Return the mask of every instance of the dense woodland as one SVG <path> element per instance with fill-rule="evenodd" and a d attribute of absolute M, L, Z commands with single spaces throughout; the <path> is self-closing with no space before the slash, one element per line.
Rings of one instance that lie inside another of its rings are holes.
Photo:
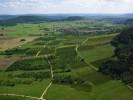
<path fill-rule="evenodd" d="M 126 29 L 122 31 L 119 35 L 114 38 L 111 43 L 112 43 L 112 44 L 115 48 L 115 55 L 113 55 L 113 59 L 108 61 L 104 63 L 102 67 L 100 68 L 100 72 L 101 71 L 114 77 L 114 78 L 121 79 L 122 79 L 123 82 L 127 84 L 132 83 L 133 83 L 133 27 Z"/>

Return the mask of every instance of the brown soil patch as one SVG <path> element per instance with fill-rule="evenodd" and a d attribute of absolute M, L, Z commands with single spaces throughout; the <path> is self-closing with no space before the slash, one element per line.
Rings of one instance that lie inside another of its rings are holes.
<path fill-rule="evenodd" d="M 30 42 L 37 38 L 38 37 L 21 37 L 17 38 L 0 38 L 0 51 L 3 51 L 9 49 L 16 48 L 14 47 L 20 46 L 28 42 Z M 23 39 L 26 41 L 21 41 Z"/>
<path fill-rule="evenodd" d="M 0 58 L 0 70 L 5 70 L 6 69 L 17 60 L 20 58 L 15 58 L 17 57 L 13 58 Z"/>

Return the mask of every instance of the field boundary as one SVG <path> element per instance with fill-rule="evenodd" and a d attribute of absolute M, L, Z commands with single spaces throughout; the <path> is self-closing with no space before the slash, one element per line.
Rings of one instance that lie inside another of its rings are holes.
<path fill-rule="evenodd" d="M 98 71 L 98 70 L 99 69 L 90 63 L 86 62 L 86 59 L 85 61 L 89 66 L 89 68 L 90 66 L 93 70 Z M 79 57 L 80 56 L 82 58 L 83 58 L 78 50 L 78 49 L 80 45 L 77 45 L 76 47 L 76 51 Z M 84 40 L 81 44 L 81 46 L 87 42 L 90 38 L 89 36 L 88 38 Z M 129 85 L 126 85 L 129 90 L 133 92 L 133 87 Z M 114 36 L 118 34 L 118 33 L 109 35 L 110 36 Z"/>
<path fill-rule="evenodd" d="M 4 93 L 2 94 L 0 94 L 2 96 L 9 96 L 20 97 L 33 99 L 42 100 L 47 100 L 45 99 L 36 97 L 23 95 L 14 94 L 10 94 L 6 93 L 8 94 Z"/>
<path fill-rule="evenodd" d="M 49 89 L 52 85 L 53 82 L 52 81 L 54 76 L 53 71 L 53 69 L 50 61 L 48 59 L 48 62 L 50 66 L 51 77 L 51 81 L 42 94 L 40 98 L 41 99 L 43 99 Z"/>
<path fill-rule="evenodd" d="M 2 93 L 3 94 L 0 93 L 1 96 L 11 96 L 18 97 L 27 98 L 39 100 L 47 100 L 43 98 L 43 97 L 52 84 L 52 83 L 51 81 L 49 85 L 48 85 L 40 98 L 38 97 L 28 96 L 24 95 L 14 94 Z M 52 79 L 53 77 L 53 72 L 51 63 L 48 61 L 48 62 L 50 66 L 51 74 Z M 36 53 L 35 57 L 38 57 L 41 52 L 41 50 L 40 50 Z M 44 47 L 45 47 L 45 46 L 44 45 Z"/>
<path fill-rule="evenodd" d="M 77 55 L 81 58 L 83 58 L 78 50 L 78 48 L 87 42 L 90 37 L 86 37 L 88 38 L 84 40 L 81 44 L 82 45 L 78 45 L 80 44 L 76 45 L 75 51 L 76 49 Z M 97 68 L 90 63 L 86 62 L 86 59 L 85 61 L 89 66 L 89 68 L 90 66 L 93 70 L 98 71 L 98 68 Z"/>

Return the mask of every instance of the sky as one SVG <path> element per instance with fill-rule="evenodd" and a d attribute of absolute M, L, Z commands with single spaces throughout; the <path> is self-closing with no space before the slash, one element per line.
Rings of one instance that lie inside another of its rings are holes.
<path fill-rule="evenodd" d="M 104 13 L 113 14 L 133 13 L 133 0 L 0 0 L 0 14 L 50 14 L 73 13 L 96 13 L 100 14 Z"/>

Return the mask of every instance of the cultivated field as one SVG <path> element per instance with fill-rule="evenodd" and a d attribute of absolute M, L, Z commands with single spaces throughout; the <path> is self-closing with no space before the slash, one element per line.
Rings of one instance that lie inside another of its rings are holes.
<path fill-rule="evenodd" d="M 64 30 L 75 27 L 79 29 L 77 30 L 83 31 L 91 29 L 91 27 L 98 27 L 105 28 L 106 23 L 98 23 L 93 24 L 89 22 L 80 21 L 68 22 L 53 22 L 37 24 L 26 24 L 18 25 L 10 27 L 5 28 L 9 30 L 11 29 L 16 30 L 10 33 L 8 32 L 4 33 L 8 36 L 1 36 L 0 43 L 0 100 L 133 100 L 133 92 L 124 84 L 119 80 L 115 80 L 109 76 L 98 72 L 98 69 L 104 61 L 112 57 L 114 48 L 110 44 L 111 40 L 119 33 L 97 33 L 93 35 L 91 34 L 71 34 Z M 18 36 L 19 32 L 22 35 Z"/>

